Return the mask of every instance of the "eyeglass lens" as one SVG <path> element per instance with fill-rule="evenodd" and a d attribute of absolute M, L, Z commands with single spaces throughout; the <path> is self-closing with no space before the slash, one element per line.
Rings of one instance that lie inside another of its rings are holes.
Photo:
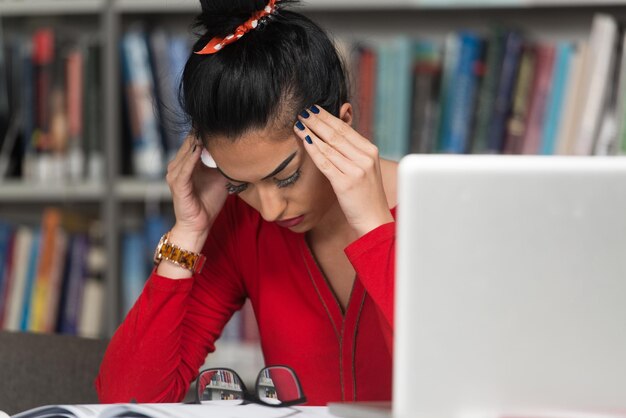
<path fill-rule="evenodd" d="M 302 398 L 302 393 L 296 377 L 293 371 L 288 368 L 280 366 L 266 367 L 260 372 L 256 383 L 257 396 L 263 403 L 277 405 L 291 402 L 296 400 Z"/>
<path fill-rule="evenodd" d="M 228 370 L 214 369 L 203 372 L 200 376 L 198 389 L 199 399 L 202 403 L 209 402 L 215 402 L 231 404 L 239 404 L 243 402 L 244 397 L 244 393 L 241 382 L 236 374 Z"/>
<path fill-rule="evenodd" d="M 256 383 L 256 394 L 259 402 L 277 406 L 300 400 L 303 395 L 295 373 L 291 369 L 281 366 L 266 367 L 259 373 Z M 198 380 L 198 398 L 201 403 L 217 403 L 238 404 L 243 403 L 245 396 L 245 387 L 236 373 L 229 370 L 219 369 L 212 369 L 201 373 Z"/>

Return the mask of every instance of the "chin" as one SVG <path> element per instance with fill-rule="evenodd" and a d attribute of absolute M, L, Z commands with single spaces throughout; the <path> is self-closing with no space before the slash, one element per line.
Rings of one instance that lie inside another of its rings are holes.
<path fill-rule="evenodd" d="M 305 233 L 312 229 L 313 225 L 305 218 L 302 222 L 297 225 L 293 227 L 289 228 L 292 232 L 299 233 Z"/>

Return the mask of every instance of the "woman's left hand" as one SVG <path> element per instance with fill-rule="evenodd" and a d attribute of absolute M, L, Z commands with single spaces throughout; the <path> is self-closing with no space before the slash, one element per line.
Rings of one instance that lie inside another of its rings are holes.
<path fill-rule="evenodd" d="M 387 202 L 382 180 L 378 148 L 367 139 L 363 137 L 349 125 L 318 106 L 314 106 L 306 110 L 308 117 L 304 117 L 304 112 L 298 116 L 301 126 L 297 122 L 294 131 L 304 142 L 305 148 L 320 171 L 329 179 L 348 222 L 360 237 L 379 226 L 393 221 Z"/>

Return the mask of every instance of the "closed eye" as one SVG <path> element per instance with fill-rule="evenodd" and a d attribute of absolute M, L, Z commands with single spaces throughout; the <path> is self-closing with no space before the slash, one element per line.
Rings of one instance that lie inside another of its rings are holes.
<path fill-rule="evenodd" d="M 226 186 L 227 192 L 230 194 L 238 194 L 246 190 L 248 186 L 248 185 L 249 184 L 245 183 L 238 185 L 234 185 L 230 183 L 227 183 Z"/>
<path fill-rule="evenodd" d="M 276 179 L 274 179 L 274 180 L 276 184 L 279 188 L 284 188 L 289 186 L 293 184 L 300 178 L 301 174 L 301 170 L 299 168 L 294 174 L 287 178 L 282 180 Z"/>
<path fill-rule="evenodd" d="M 293 184 L 300 178 L 301 174 L 301 170 L 299 169 L 293 174 L 285 179 L 273 179 L 278 188 L 284 188 L 289 186 Z M 249 184 L 245 183 L 235 185 L 229 182 L 226 185 L 227 192 L 230 194 L 237 194 L 241 193 L 247 189 Z"/>

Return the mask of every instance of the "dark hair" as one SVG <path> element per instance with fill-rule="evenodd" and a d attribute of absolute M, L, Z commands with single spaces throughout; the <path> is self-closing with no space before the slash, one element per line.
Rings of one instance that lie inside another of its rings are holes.
<path fill-rule="evenodd" d="M 288 0 L 278 1 L 279 11 L 262 27 L 249 31 L 239 40 L 210 55 L 199 55 L 192 52 L 201 50 L 209 40 L 215 36 L 223 37 L 231 33 L 251 16 L 253 12 L 264 8 L 268 3 L 263 0 L 201 0 L 202 12 L 196 19 L 195 26 L 205 30 L 196 43 L 184 69 L 180 87 L 181 104 L 190 119 L 195 135 L 205 141 L 216 135 L 223 136 L 233 140 L 252 129 L 261 129 L 271 124 L 278 129 L 285 128 L 294 123 L 298 112 L 315 103 L 338 116 L 340 106 L 348 100 L 346 76 L 341 59 L 327 34 L 316 24 L 302 14 L 284 9 L 286 5 L 296 1 Z"/>

